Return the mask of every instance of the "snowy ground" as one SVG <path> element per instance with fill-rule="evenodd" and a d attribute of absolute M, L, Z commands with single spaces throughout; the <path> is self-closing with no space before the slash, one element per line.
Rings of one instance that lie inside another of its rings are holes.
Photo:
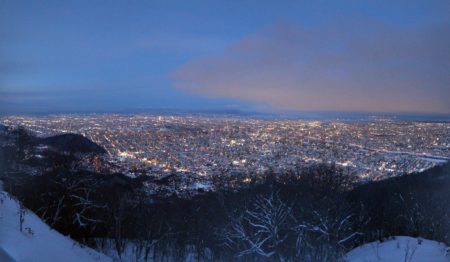
<path fill-rule="evenodd" d="M 374 242 L 363 245 L 354 249 L 347 254 L 346 261 L 351 262 L 450 262 L 450 257 L 449 250 L 444 244 L 429 240 L 402 236 L 398 236 L 383 242 Z"/>
<path fill-rule="evenodd" d="M 17 201 L 9 195 L 1 190 L 1 180 L 0 183 L 0 261 L 5 262 L 47 262 L 60 261 L 69 262 L 112 261 L 112 259 L 92 249 L 81 246 L 76 242 L 64 236 L 52 229 L 38 218 L 35 214 L 28 210 L 26 210 L 25 218 L 23 226 L 25 232 L 20 232 L 19 227 L 19 205 Z"/>
<path fill-rule="evenodd" d="M 2 190 L 0 180 L 0 262 L 49 262 L 58 261 L 71 262 L 112 261 L 111 258 L 92 249 L 83 246 L 53 230 L 43 222 L 33 213 L 27 210 L 25 216 L 22 233 L 19 229 L 19 202 Z M 450 262 L 450 250 L 446 245 L 430 240 L 401 236 L 397 236 L 383 242 L 374 242 L 365 244 L 350 251 L 346 256 L 346 261 L 351 262 Z M 125 260 L 134 261 L 135 255 L 130 249 L 124 255 Z"/>

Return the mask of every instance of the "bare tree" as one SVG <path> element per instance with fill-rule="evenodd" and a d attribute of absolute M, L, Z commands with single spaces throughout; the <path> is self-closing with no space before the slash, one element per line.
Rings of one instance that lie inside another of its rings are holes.
<path fill-rule="evenodd" d="M 96 224 L 104 222 L 101 220 L 97 219 L 89 215 L 97 211 L 106 208 L 106 205 L 102 205 L 95 203 L 92 198 L 93 193 L 96 186 L 97 181 L 92 179 L 85 179 L 80 181 L 75 181 L 67 187 L 74 211 L 72 215 L 72 223 L 82 228 L 89 226 L 91 230 L 95 229 Z"/>
<path fill-rule="evenodd" d="M 324 207 L 317 207 L 313 210 L 305 208 L 302 210 L 303 216 L 294 216 L 295 225 L 292 229 L 296 237 L 295 246 L 295 257 L 304 261 L 334 261 L 341 257 L 346 245 L 354 240 L 362 234 L 354 229 L 354 221 L 362 218 L 337 205 L 331 205 L 329 201 Z"/>
<path fill-rule="evenodd" d="M 96 213 L 107 206 L 98 204 L 92 199 L 97 183 L 95 179 L 83 178 L 78 178 L 74 179 L 69 179 L 65 178 L 61 179 L 57 178 L 52 178 L 53 187 L 48 192 L 44 192 L 41 196 L 43 205 L 37 211 L 46 222 L 53 227 L 62 223 L 79 228 L 94 230 L 97 224 L 104 222 L 96 218 Z"/>
<path fill-rule="evenodd" d="M 25 218 L 26 210 L 22 202 L 20 200 L 19 205 L 19 224 L 20 232 L 23 232 L 23 225 L 25 221 Z"/>
<path fill-rule="evenodd" d="M 272 193 L 266 197 L 260 196 L 256 197 L 254 204 L 239 217 L 231 220 L 233 221 L 223 233 L 224 242 L 226 246 L 238 250 L 237 256 L 241 257 L 249 255 L 257 255 L 266 258 L 276 257 L 282 261 L 286 260 L 283 251 L 283 244 L 288 238 L 290 233 L 289 226 L 289 221 L 291 218 L 291 208 L 280 199 L 277 193 Z"/>

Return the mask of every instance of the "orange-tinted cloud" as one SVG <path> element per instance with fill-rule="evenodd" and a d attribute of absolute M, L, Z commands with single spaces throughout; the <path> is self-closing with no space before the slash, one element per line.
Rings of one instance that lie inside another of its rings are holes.
<path fill-rule="evenodd" d="M 363 23 L 336 22 L 334 26 L 306 27 L 284 24 L 278 25 L 246 37 L 229 46 L 222 54 L 193 59 L 173 73 L 177 88 L 206 96 L 234 98 L 273 106 L 282 109 L 393 112 L 431 112 L 450 113 L 450 24 L 437 24 L 425 26 L 397 27 L 367 21 Z"/>

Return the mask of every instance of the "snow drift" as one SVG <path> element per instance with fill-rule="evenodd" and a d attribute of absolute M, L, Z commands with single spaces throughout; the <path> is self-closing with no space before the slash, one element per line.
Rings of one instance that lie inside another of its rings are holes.
<path fill-rule="evenodd" d="M 42 221 L 35 214 L 30 211 L 25 209 L 23 213 L 24 220 L 22 226 L 23 230 L 20 233 L 20 207 L 19 202 L 10 195 L 1 190 L 1 180 L 0 182 L 0 261 L 5 262 L 45 262 L 58 261 L 71 262 L 112 261 L 112 259 L 92 249 L 82 246 L 78 243 L 52 229 Z"/>
<path fill-rule="evenodd" d="M 403 236 L 396 236 L 384 242 L 372 242 L 356 248 L 347 253 L 346 261 L 351 262 L 428 262 L 449 262 L 450 260 L 449 248 L 444 244 L 435 241 L 418 238 L 415 238 Z"/>

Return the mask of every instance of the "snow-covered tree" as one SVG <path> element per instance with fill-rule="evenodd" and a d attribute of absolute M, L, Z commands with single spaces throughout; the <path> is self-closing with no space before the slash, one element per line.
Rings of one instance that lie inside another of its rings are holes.
<path fill-rule="evenodd" d="M 283 261 L 284 257 L 283 247 L 285 242 L 289 236 L 290 231 L 291 207 L 283 202 L 275 192 L 266 197 L 258 196 L 248 210 L 245 210 L 241 216 L 233 219 L 231 224 L 223 231 L 224 244 L 231 248 L 238 250 L 237 256 L 241 257 L 249 255 L 257 255 L 266 258 L 276 257 Z"/>

